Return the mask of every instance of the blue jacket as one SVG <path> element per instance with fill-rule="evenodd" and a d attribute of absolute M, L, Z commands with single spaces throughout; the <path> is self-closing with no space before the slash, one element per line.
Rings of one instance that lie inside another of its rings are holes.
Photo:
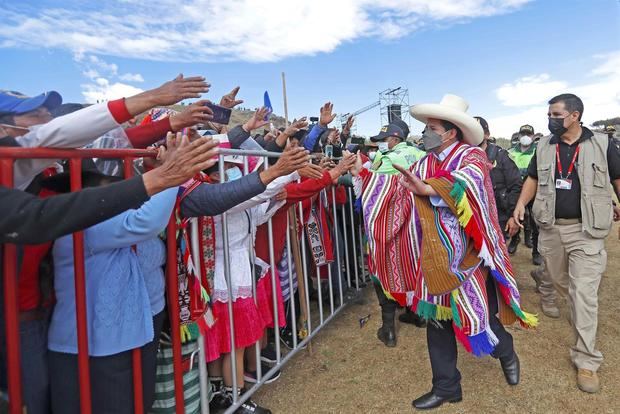
<path fill-rule="evenodd" d="M 175 204 L 178 188 L 172 188 L 154 196 L 137 210 L 131 210 L 84 230 L 85 250 L 86 293 L 89 351 L 90 356 L 107 356 L 140 347 L 154 339 L 152 316 L 164 308 L 164 276 L 162 266 L 165 260 L 165 250 L 157 235 L 165 229 Z M 73 248 L 72 235 L 59 238 L 53 246 L 55 278 L 54 284 L 57 302 L 53 313 L 48 336 L 48 347 L 51 351 L 77 354 L 77 332 L 76 328 Z M 133 248 L 135 244 L 138 255 Z"/>

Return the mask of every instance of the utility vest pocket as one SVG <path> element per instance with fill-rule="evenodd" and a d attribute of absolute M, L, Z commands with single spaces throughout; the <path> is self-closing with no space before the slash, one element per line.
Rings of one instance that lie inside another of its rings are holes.
<path fill-rule="evenodd" d="M 589 203 L 589 208 L 592 220 L 591 221 L 594 233 L 597 233 L 596 230 L 601 230 L 604 232 L 603 237 L 605 237 L 611 228 L 613 217 L 613 206 L 610 198 L 606 196 L 600 197 L 592 197 Z M 599 237 L 598 234 L 592 234 L 593 237 Z"/>
<path fill-rule="evenodd" d="M 603 165 L 599 165 L 592 163 L 592 167 L 594 171 L 593 183 L 594 187 L 601 188 L 608 188 L 609 184 L 609 178 L 607 170 L 607 166 Z"/>
<path fill-rule="evenodd" d="M 554 207 L 551 202 L 551 197 L 537 194 L 534 201 L 532 208 L 532 213 L 537 224 L 543 227 L 548 227 L 553 224 L 554 219 L 555 215 Z"/>

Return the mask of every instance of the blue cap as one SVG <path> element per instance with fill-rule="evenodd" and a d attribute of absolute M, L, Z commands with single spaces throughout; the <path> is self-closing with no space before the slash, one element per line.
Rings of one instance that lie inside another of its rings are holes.
<path fill-rule="evenodd" d="M 382 127 L 378 135 L 369 138 L 373 142 L 377 142 L 382 141 L 389 137 L 396 137 L 402 140 L 406 139 L 404 132 L 401 128 L 394 123 L 392 123 Z"/>
<path fill-rule="evenodd" d="M 62 104 L 62 97 L 57 91 L 50 91 L 33 97 L 29 97 L 18 92 L 5 90 L 0 90 L 0 114 L 9 115 L 20 115 L 37 109 L 43 106 L 51 111 Z"/>

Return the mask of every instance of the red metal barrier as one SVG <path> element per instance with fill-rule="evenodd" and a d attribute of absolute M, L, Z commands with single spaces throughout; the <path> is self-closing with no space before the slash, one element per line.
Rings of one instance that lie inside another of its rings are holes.
<path fill-rule="evenodd" d="M 13 173 L 14 159 L 70 159 L 71 191 L 79 191 L 81 187 L 81 163 L 84 158 L 122 159 L 124 163 L 124 172 L 126 177 L 133 175 L 132 164 L 135 158 L 157 156 L 155 151 L 124 149 L 82 149 L 78 150 L 38 148 L 0 148 L 0 185 L 12 188 L 14 180 Z M 8 387 L 10 414 L 18 414 L 22 412 L 22 390 L 20 366 L 19 316 L 17 290 L 17 263 L 16 246 L 7 243 L 4 248 L 3 274 L 4 280 Z M 76 310 L 78 345 L 78 357 L 80 393 L 80 408 L 82 413 L 90 413 L 92 408 L 89 365 L 84 256 L 84 243 L 82 231 L 73 234 L 74 246 Z M 178 282 L 176 248 L 176 220 L 172 216 L 167 231 L 167 294 L 169 306 L 169 314 L 172 331 L 176 410 L 178 414 L 184 413 L 183 386 L 178 295 Z M 134 407 L 136 414 L 144 413 L 142 385 L 141 354 L 140 349 L 135 349 L 132 356 L 133 360 Z"/>

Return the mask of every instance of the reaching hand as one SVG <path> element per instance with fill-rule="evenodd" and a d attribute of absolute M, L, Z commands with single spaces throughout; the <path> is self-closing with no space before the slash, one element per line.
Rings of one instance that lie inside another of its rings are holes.
<path fill-rule="evenodd" d="M 310 158 L 308 152 L 304 148 L 298 147 L 296 148 L 290 148 L 284 151 L 273 167 L 268 170 L 274 170 L 277 176 L 284 176 L 300 169 L 307 165 Z"/>
<path fill-rule="evenodd" d="M 236 96 L 240 89 L 239 85 L 230 92 L 222 97 L 219 105 L 231 109 L 240 104 L 244 102 L 243 100 L 236 100 Z"/>
<path fill-rule="evenodd" d="M 522 203 L 518 202 L 517 203 L 513 212 L 513 217 L 512 217 L 514 221 L 519 227 L 519 228 L 524 229 L 524 225 L 522 224 L 524 220 L 525 212 L 525 207 Z"/>
<path fill-rule="evenodd" d="M 184 128 L 208 122 L 213 119 L 213 113 L 211 109 L 205 105 L 209 100 L 199 100 L 184 108 L 180 113 L 170 116 L 170 125 L 173 132 L 180 131 Z"/>
<path fill-rule="evenodd" d="M 392 166 L 401 173 L 400 181 L 403 186 L 409 191 L 417 195 L 428 196 L 429 192 L 428 185 L 424 183 L 421 179 L 416 176 L 407 169 L 395 164 Z"/>
<path fill-rule="evenodd" d="M 620 221 L 620 207 L 616 205 L 614 205 L 613 208 L 613 220 L 616 221 Z"/>
<path fill-rule="evenodd" d="M 199 172 L 205 169 L 209 168 L 217 163 L 217 158 L 215 158 L 219 152 L 219 141 L 215 140 L 210 137 L 202 137 L 191 143 L 187 137 L 179 133 L 175 134 L 169 133 L 166 139 L 166 149 L 163 153 L 164 157 L 163 164 L 159 167 L 142 175 L 146 190 L 148 195 L 152 195 L 166 188 L 177 186 L 182 184 Z"/>
<path fill-rule="evenodd" d="M 335 119 L 336 115 L 332 113 L 333 109 L 333 104 L 329 102 L 327 102 L 320 110 L 320 114 L 319 125 L 324 128 L 325 128 Z"/>
<path fill-rule="evenodd" d="M 251 132 L 251 131 L 262 127 L 269 123 L 269 120 L 265 121 L 265 117 L 269 114 L 269 109 L 265 107 L 262 107 L 257 110 L 249 120 L 243 125 L 243 129 L 247 132 Z"/>
<path fill-rule="evenodd" d="M 329 170 L 333 169 L 336 165 L 331 158 L 325 156 L 320 159 L 319 164 L 320 168 Z"/>
<path fill-rule="evenodd" d="M 320 166 L 312 164 L 313 163 L 307 163 L 305 166 L 298 170 L 299 175 L 302 177 L 314 179 L 318 179 L 322 178 L 323 174 L 323 170 Z"/>
<path fill-rule="evenodd" d="M 306 117 L 303 117 L 299 120 L 295 120 L 285 129 L 284 133 L 287 137 L 291 137 L 295 135 L 298 131 L 308 126 L 308 122 L 306 121 Z"/>
<path fill-rule="evenodd" d="M 209 90 L 210 84 L 206 82 L 204 77 L 198 76 L 194 77 L 184 78 L 182 74 L 179 74 L 176 78 L 149 92 L 153 94 L 154 106 L 171 105 L 186 99 L 196 98 L 200 98 L 201 94 L 207 93 Z"/>
<path fill-rule="evenodd" d="M 353 166 L 350 170 L 352 176 L 358 176 L 361 171 L 363 167 L 363 162 L 360 151 L 358 151 L 355 155 L 355 161 Z M 345 151 L 345 155 L 346 154 L 350 153 L 347 151 Z"/>
<path fill-rule="evenodd" d="M 350 135 L 350 131 L 354 123 L 355 119 L 353 115 L 352 115 L 350 116 L 349 116 L 343 130 L 342 134 L 346 136 Z"/>
<path fill-rule="evenodd" d="M 339 130 L 337 129 L 333 129 L 328 135 L 327 142 L 330 144 L 335 145 L 339 142 L 340 134 Z"/>

